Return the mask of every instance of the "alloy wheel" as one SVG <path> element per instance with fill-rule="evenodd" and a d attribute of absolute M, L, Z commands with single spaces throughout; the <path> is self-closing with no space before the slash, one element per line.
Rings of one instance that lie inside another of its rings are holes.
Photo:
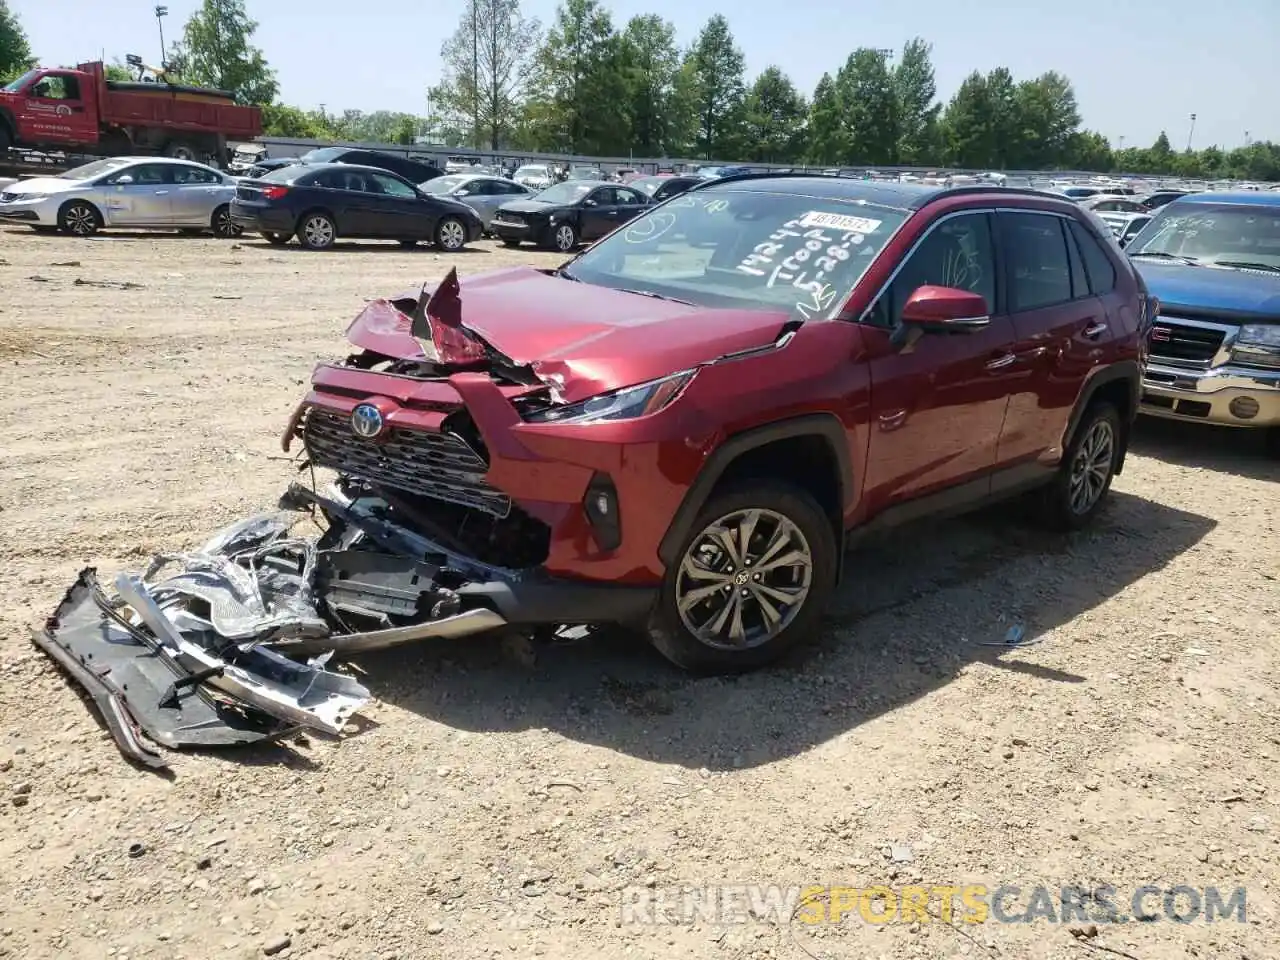
<path fill-rule="evenodd" d="M 68 209 L 65 214 L 65 221 L 70 232 L 78 236 L 85 236 L 94 233 L 97 228 L 97 221 L 94 213 L 88 206 L 77 204 Z"/>
<path fill-rule="evenodd" d="M 766 644 L 784 631 L 801 611 L 813 583 L 814 561 L 811 547 L 800 528 L 784 515 L 768 509 L 744 509 L 726 515 L 708 525 L 691 543 L 681 561 L 675 584 L 675 603 L 681 621 L 690 634 L 709 647 L 739 651 Z"/>
<path fill-rule="evenodd" d="M 316 247 L 327 247 L 333 240 L 333 226 L 327 218 L 319 216 L 308 218 L 304 225 L 303 232 L 309 246 Z"/>
<path fill-rule="evenodd" d="M 1092 424 L 1082 441 L 1072 464 L 1069 491 L 1069 500 L 1071 511 L 1078 516 L 1086 513 L 1094 507 L 1105 489 L 1112 470 L 1115 447 L 1115 436 L 1111 422 L 1100 418 Z"/>
<path fill-rule="evenodd" d="M 221 238 L 228 238 L 239 236 L 243 230 L 240 227 L 232 222 L 231 215 L 229 209 L 223 209 L 217 212 L 214 222 L 214 235 Z"/>
<path fill-rule="evenodd" d="M 464 227 L 459 221 L 450 219 L 439 226 L 439 243 L 445 250 L 454 251 L 461 249 L 466 244 L 466 232 Z"/>
<path fill-rule="evenodd" d="M 567 252 L 572 249 L 575 241 L 575 236 L 573 228 L 567 224 L 563 224 L 556 229 L 555 236 L 555 244 L 558 250 L 562 252 Z"/>

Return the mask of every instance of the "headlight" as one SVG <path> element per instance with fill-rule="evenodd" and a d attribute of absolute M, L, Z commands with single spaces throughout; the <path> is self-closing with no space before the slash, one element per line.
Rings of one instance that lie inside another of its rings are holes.
<path fill-rule="evenodd" d="M 689 370 L 638 385 L 599 395 L 577 403 L 552 407 L 529 414 L 525 419 L 533 423 L 588 423 L 630 420 L 658 412 L 673 401 L 693 376 L 694 371 Z"/>
<path fill-rule="evenodd" d="M 1280 367 L 1280 325 L 1258 324 L 1249 324 L 1242 326 L 1232 349 L 1232 358 L 1241 363 L 1253 366 Z"/>
<path fill-rule="evenodd" d="M 13 201 L 16 202 L 31 200 L 44 199 L 50 195 L 43 192 L 21 192 L 13 195 Z"/>

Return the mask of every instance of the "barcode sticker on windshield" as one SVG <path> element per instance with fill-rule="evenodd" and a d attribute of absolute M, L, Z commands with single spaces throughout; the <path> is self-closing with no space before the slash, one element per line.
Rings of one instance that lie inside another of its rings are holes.
<path fill-rule="evenodd" d="M 809 211 L 800 218 L 800 224 L 805 227 L 825 227 L 844 232 L 865 234 L 873 232 L 881 225 L 882 221 L 817 211 Z"/>

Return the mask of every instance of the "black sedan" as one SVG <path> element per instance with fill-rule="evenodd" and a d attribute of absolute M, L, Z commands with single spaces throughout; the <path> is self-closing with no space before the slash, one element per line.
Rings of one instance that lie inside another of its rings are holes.
<path fill-rule="evenodd" d="M 261 233 L 270 243 L 284 245 L 294 236 L 308 249 L 321 250 L 331 247 L 339 236 L 352 239 L 394 239 L 409 248 L 420 241 L 432 241 L 441 251 L 454 252 L 480 237 L 484 226 L 473 208 L 457 201 L 427 195 L 407 181 L 383 169 L 341 164 L 294 164 L 271 172 L 258 179 L 241 179 L 231 206 L 231 221 L 248 231 Z"/>
<path fill-rule="evenodd" d="M 323 147 L 311 150 L 300 157 L 300 162 L 313 165 L 332 163 L 342 163 L 376 168 L 389 171 L 413 183 L 422 183 L 443 175 L 443 171 L 433 163 L 413 160 L 406 157 L 379 151 L 340 147 Z"/>
<path fill-rule="evenodd" d="M 629 182 L 628 186 L 639 190 L 649 196 L 653 203 L 658 203 L 687 191 L 693 187 L 705 182 L 702 178 L 693 176 L 679 176 L 662 175 L 650 177 L 639 178 Z"/>
<path fill-rule="evenodd" d="M 580 242 L 590 242 L 600 238 L 642 213 L 649 204 L 648 198 L 630 187 L 599 181 L 570 180 L 550 187 L 530 199 L 514 201 L 501 206 L 490 223 L 490 229 L 505 245 L 516 246 L 525 240 L 567 253 Z"/>

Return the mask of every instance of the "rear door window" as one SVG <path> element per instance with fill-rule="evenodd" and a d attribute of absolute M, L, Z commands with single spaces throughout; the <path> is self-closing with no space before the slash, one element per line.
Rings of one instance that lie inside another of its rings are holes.
<path fill-rule="evenodd" d="M 1083 260 L 1092 293 L 1096 295 L 1104 294 L 1114 289 L 1117 281 L 1116 269 L 1111 259 L 1093 234 L 1077 221 L 1072 220 L 1067 222 L 1071 233 L 1075 240 Z"/>
<path fill-rule="evenodd" d="M 1031 213 L 1000 213 L 1001 228 L 1008 276 L 1011 312 L 1025 311 L 1067 302 L 1073 299 L 1070 262 L 1061 217 Z"/>

